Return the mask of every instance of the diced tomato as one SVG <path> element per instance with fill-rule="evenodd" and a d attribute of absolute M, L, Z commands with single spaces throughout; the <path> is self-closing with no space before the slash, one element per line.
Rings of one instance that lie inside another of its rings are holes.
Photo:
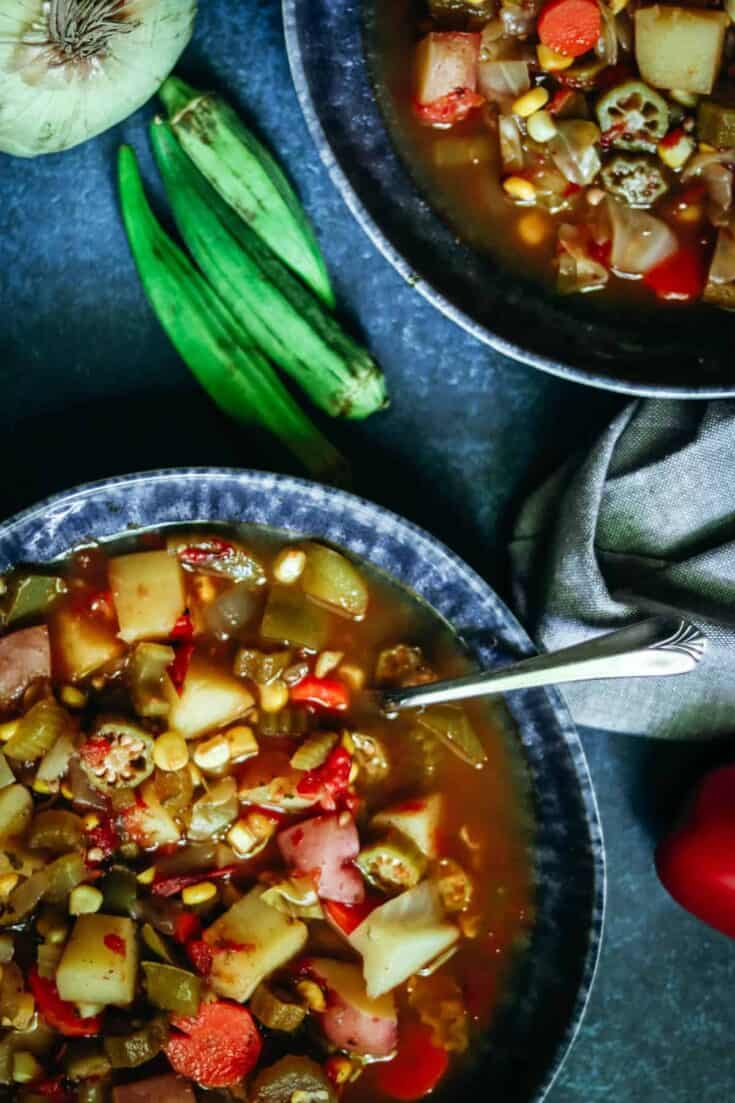
<path fill-rule="evenodd" d="M 408 1101 L 418 1100 L 433 1091 L 446 1071 L 449 1063 L 447 1051 L 433 1043 L 431 1028 L 421 1023 L 411 1021 L 400 1026 L 396 1056 L 390 1061 L 379 1065 L 377 1069 L 377 1082 L 382 1092 L 396 1099 Z"/>
<path fill-rule="evenodd" d="M 208 977 L 211 971 L 213 962 L 213 952 L 208 943 L 201 939 L 192 939 L 185 946 L 186 952 L 189 959 L 196 970 L 201 976 Z"/>
<path fill-rule="evenodd" d="M 421 104 L 417 100 L 414 104 L 414 111 L 421 122 L 428 125 L 449 126 L 461 122 L 474 110 L 482 106 L 485 101 L 484 97 L 478 93 L 462 87 L 428 104 Z"/>
<path fill-rule="evenodd" d="M 198 937 L 201 932 L 201 923 L 197 915 L 191 912 L 181 912 L 176 917 L 174 921 L 174 931 L 173 936 L 176 941 L 182 945 L 184 945 Z"/>
<path fill-rule="evenodd" d="M 297 784 L 297 793 L 306 797 L 318 796 L 321 807 L 327 811 L 334 811 L 348 792 L 352 760 L 345 748 L 336 746 L 322 766 L 307 772 Z"/>
<path fill-rule="evenodd" d="M 187 887 L 201 882 L 230 876 L 239 870 L 237 865 L 230 865 L 221 868 L 193 874 L 176 876 L 155 881 L 151 887 L 151 892 L 155 895 L 166 897 L 172 896 L 177 894 Z"/>
<path fill-rule="evenodd" d="M 260 1034 L 250 1012 L 244 1007 L 228 1001 L 203 1003 L 197 1016 L 193 1018 L 173 1016 L 171 1021 L 174 1031 L 163 1049 L 175 1072 L 207 1088 L 222 1088 L 234 1085 L 243 1080 L 257 1063 L 262 1045 Z"/>
<path fill-rule="evenodd" d="M 328 900 L 323 901 L 324 909 L 329 919 L 346 935 L 350 935 L 371 913 L 374 909 L 380 905 L 380 901 L 374 898 L 366 897 L 362 902 L 355 904 L 346 904 L 341 902 Z"/>
<path fill-rule="evenodd" d="M 542 8 L 538 18 L 537 27 L 540 40 L 544 45 L 558 53 L 570 57 L 578 57 L 594 48 L 601 34 L 601 15 L 597 0 L 550 0 Z"/>
<path fill-rule="evenodd" d="M 175 623 L 169 637 L 172 640 L 189 641 L 193 638 L 194 632 L 193 622 L 190 614 L 186 612 L 179 617 Z"/>
<path fill-rule="evenodd" d="M 104 944 L 111 952 L 123 957 L 126 957 L 126 943 L 122 937 L 114 933 L 108 933 L 103 940 Z"/>
<path fill-rule="evenodd" d="M 649 271 L 644 277 L 644 281 L 655 293 L 658 299 L 674 302 L 690 302 L 699 298 L 703 292 L 707 277 L 703 249 L 693 245 L 682 245 L 678 251 Z"/>
<path fill-rule="evenodd" d="M 350 693 L 346 684 L 337 678 L 326 677 L 320 678 L 313 675 L 307 675 L 291 689 L 290 698 L 293 703 L 306 705 L 322 711 L 345 711 L 350 706 Z"/>
<path fill-rule="evenodd" d="M 102 1027 L 101 1016 L 82 1018 L 72 1003 L 65 1001 L 60 997 L 56 984 L 53 980 L 42 978 L 34 966 L 28 973 L 28 984 L 36 1003 L 37 1008 L 49 1027 L 66 1037 L 85 1037 L 99 1034 Z"/>
<path fill-rule="evenodd" d="M 176 646 L 175 658 L 168 668 L 168 673 L 172 683 L 178 695 L 181 696 L 193 654 L 196 646 L 191 642 L 183 642 Z"/>

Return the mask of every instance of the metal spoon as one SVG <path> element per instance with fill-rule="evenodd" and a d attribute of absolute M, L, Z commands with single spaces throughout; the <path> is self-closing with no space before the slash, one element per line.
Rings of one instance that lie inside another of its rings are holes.
<path fill-rule="evenodd" d="M 704 656 L 707 644 L 706 636 L 692 623 L 677 616 L 659 615 L 625 628 L 558 651 L 529 658 L 492 671 L 475 673 L 462 678 L 414 687 L 384 690 L 380 696 L 381 710 L 389 716 L 408 709 L 530 688 L 601 679 L 672 676 L 693 671 Z"/>

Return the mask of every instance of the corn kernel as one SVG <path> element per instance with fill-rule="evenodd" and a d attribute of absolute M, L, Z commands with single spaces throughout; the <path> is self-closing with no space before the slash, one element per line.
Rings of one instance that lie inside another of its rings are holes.
<path fill-rule="evenodd" d="M 137 875 L 136 879 L 140 884 L 147 885 L 152 884 L 155 878 L 156 870 L 155 866 L 151 866 Z"/>
<path fill-rule="evenodd" d="M 288 704 L 289 696 L 288 686 L 281 680 L 279 679 L 267 685 L 259 686 L 259 694 L 260 706 L 264 712 L 272 714 L 280 712 Z"/>
<path fill-rule="evenodd" d="M 512 105 L 512 109 L 513 113 L 523 118 L 527 118 L 543 108 L 549 100 L 549 92 L 544 86 L 538 86 L 523 94 L 514 101 Z"/>
<path fill-rule="evenodd" d="M 706 142 L 700 142 L 698 148 L 700 153 L 712 153 L 716 152 L 715 147 L 710 144 Z"/>
<path fill-rule="evenodd" d="M 100 817 L 95 813 L 87 813 L 83 818 L 83 822 L 85 831 L 92 831 L 100 825 Z"/>
<path fill-rule="evenodd" d="M 516 228 L 520 238 L 528 247 L 537 247 L 548 238 L 551 227 L 549 219 L 538 211 L 529 211 L 518 220 Z"/>
<path fill-rule="evenodd" d="M 681 169 L 693 154 L 695 150 L 695 144 L 692 138 L 682 135 L 674 144 L 668 144 L 661 142 L 657 147 L 659 158 L 665 165 L 673 170 Z"/>
<path fill-rule="evenodd" d="M 552 116 L 551 116 L 548 111 L 540 110 L 533 113 L 527 120 L 527 127 L 528 133 L 533 141 L 541 143 L 546 143 L 555 137 L 558 132 L 557 127 Z"/>
<path fill-rule="evenodd" d="M 73 800 L 74 796 L 73 790 L 69 784 L 63 781 L 60 788 L 61 795 L 66 799 L 70 801 Z"/>
<path fill-rule="evenodd" d="M 189 750 L 185 738 L 175 731 L 168 731 L 159 736 L 155 742 L 153 750 L 153 757 L 155 765 L 163 771 L 173 772 L 183 769 L 189 761 Z"/>
<path fill-rule="evenodd" d="M 247 857 L 252 856 L 266 844 L 276 831 L 277 825 L 275 821 L 261 813 L 252 812 L 237 821 L 228 832 L 227 841 L 239 857 Z"/>
<path fill-rule="evenodd" d="M 35 779 L 32 784 L 33 791 L 40 795 L 49 795 L 56 790 L 51 783 L 42 779 Z"/>
<path fill-rule="evenodd" d="M 507 195 L 517 202 L 526 203 L 534 203 L 536 196 L 536 190 L 533 184 L 525 178 L 515 175 L 506 178 L 503 182 L 503 187 Z"/>
<path fill-rule="evenodd" d="M 104 899 L 101 891 L 92 885 L 79 885 L 72 890 L 69 897 L 69 914 L 76 916 L 95 913 L 99 911 Z"/>
<path fill-rule="evenodd" d="M 668 94 L 674 101 L 687 108 L 693 108 L 697 106 L 699 97 L 695 94 L 684 90 L 671 90 Z"/>
<path fill-rule="evenodd" d="M 62 704 L 71 709 L 83 709 L 87 703 L 87 695 L 81 690 L 75 686 L 71 685 L 64 685 L 61 689 L 59 695 Z"/>
<path fill-rule="evenodd" d="M 27 1051 L 16 1051 L 12 1057 L 12 1078 L 15 1083 L 23 1084 L 28 1083 L 40 1078 L 43 1074 L 43 1068 L 33 1054 Z"/>
<path fill-rule="evenodd" d="M 16 873 L 7 873 L 0 876 L 0 899 L 6 899 L 19 882 L 19 875 Z"/>
<path fill-rule="evenodd" d="M 344 656 L 344 653 L 339 651 L 323 651 L 318 656 L 315 663 L 314 670 L 315 676 L 321 678 L 325 677 L 338 667 Z"/>
<path fill-rule="evenodd" d="M 293 548 L 286 548 L 280 552 L 273 564 L 273 576 L 280 584 L 289 585 L 295 583 L 300 577 L 306 565 L 306 555 L 301 549 Z"/>
<path fill-rule="evenodd" d="M 229 763 L 231 755 L 229 740 L 223 735 L 218 735 L 201 743 L 195 748 L 194 755 L 195 764 L 202 770 L 210 772 L 220 770 Z"/>
<path fill-rule="evenodd" d="M 231 758 L 234 762 L 259 754 L 259 747 L 252 728 L 246 725 L 237 725 L 226 731 L 226 737 L 229 743 Z"/>
<path fill-rule="evenodd" d="M 195 885 L 187 886 L 182 892 L 182 901 L 186 906 L 190 907 L 206 903 L 214 899 L 217 894 L 217 886 L 212 882 L 203 881 Z"/>
<path fill-rule="evenodd" d="M 13 720 L 0 725 L 0 742 L 8 742 L 15 734 L 19 725 L 19 720 Z"/>
<path fill-rule="evenodd" d="M 320 1013 L 326 1011 L 326 1002 L 324 994 L 317 983 L 309 979 L 303 979 L 297 983 L 296 989 L 303 1001 L 309 1009 L 315 1012 Z"/>
<path fill-rule="evenodd" d="M 566 69 L 572 65 L 574 58 L 557 52 L 542 44 L 536 46 L 539 64 L 544 71 L 551 72 L 557 72 Z"/>
<path fill-rule="evenodd" d="M 346 682 L 352 690 L 359 691 L 364 687 L 366 679 L 364 670 L 356 664 L 350 663 L 342 663 L 338 669 L 338 673 L 341 679 Z"/>

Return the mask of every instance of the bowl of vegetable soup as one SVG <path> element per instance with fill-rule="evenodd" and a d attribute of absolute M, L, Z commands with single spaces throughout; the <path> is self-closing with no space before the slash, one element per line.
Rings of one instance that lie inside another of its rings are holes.
<path fill-rule="evenodd" d="M 369 502 L 297 479 L 231 470 L 179 470 L 108 480 L 59 495 L 0 526 L 0 957 L 0 1099 L 85 1103 L 193 1103 L 198 1099 L 260 1103 L 319 1103 L 464 1098 L 473 1091 L 520 1103 L 543 1099 L 580 1025 L 596 966 L 604 906 L 604 856 L 597 810 L 581 745 L 558 694 L 535 689 L 502 701 L 438 707 L 388 720 L 367 707 L 370 689 L 424 683 L 526 654 L 532 646 L 517 622 L 484 582 L 433 537 Z"/>
<path fill-rule="evenodd" d="M 286 34 L 294 80 L 307 121 L 334 180 L 367 233 L 406 278 L 452 319 L 503 353 L 564 377 L 623 392 L 704 398 L 735 393 L 729 354 L 735 291 L 733 168 L 735 164 L 735 37 L 726 3 L 655 6 L 638 0 L 405 0 L 283 0 Z"/>

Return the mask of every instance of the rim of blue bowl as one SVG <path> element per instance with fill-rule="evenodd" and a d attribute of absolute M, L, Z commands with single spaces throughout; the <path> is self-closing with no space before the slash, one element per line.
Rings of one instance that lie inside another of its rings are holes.
<path fill-rule="evenodd" d="M 375 246 L 395 268 L 406 282 L 443 314 L 478 340 L 510 358 L 566 380 L 617 393 L 662 398 L 686 398 L 700 400 L 729 397 L 735 394 L 735 384 L 704 385 L 651 383 L 619 379 L 600 370 L 583 369 L 534 352 L 497 334 L 452 303 L 410 264 L 371 215 L 350 181 L 348 174 L 336 154 L 321 120 L 321 115 L 312 95 L 298 28 L 298 9 L 303 0 L 281 0 L 285 41 L 292 78 L 302 112 L 320 157 L 331 179 L 353 216 Z"/>
<path fill-rule="evenodd" d="M 84 502 L 104 498 L 105 493 L 170 484 L 172 493 L 168 506 L 154 519 L 127 520 L 114 509 L 102 510 L 108 521 L 103 538 L 163 525 L 202 522 L 251 521 L 250 517 L 222 515 L 191 516 L 198 507 L 181 493 L 181 482 L 204 489 L 219 483 L 240 494 L 251 490 L 267 495 L 276 488 L 310 508 L 322 508 L 327 504 L 336 521 L 330 532 L 318 533 L 361 556 L 361 539 L 342 530 L 339 521 L 344 518 L 388 538 L 392 532 L 408 536 L 420 562 L 443 563 L 483 605 L 489 606 L 503 629 L 503 644 L 518 654 L 534 654 L 534 646 L 521 624 L 488 583 L 438 538 L 399 515 L 360 496 L 292 476 L 226 467 L 196 467 L 163 469 L 111 477 L 80 485 L 51 496 L 0 523 L 0 571 L 22 558 L 21 548 L 27 548 L 28 535 L 14 547 L 13 541 L 20 533 L 31 533 L 41 517 L 51 527 L 58 545 L 48 559 L 70 551 L 63 523 L 70 518 L 72 526 Z M 584 750 L 566 704 L 557 690 L 542 690 L 548 701 L 561 736 L 571 758 L 589 830 L 593 887 L 586 955 L 576 997 L 565 1032 L 561 1035 L 545 1079 L 538 1085 L 530 1103 L 543 1103 L 555 1082 L 578 1035 L 588 1005 L 599 962 L 606 910 L 607 878 L 604 843 L 598 805 Z M 371 555 L 368 560 L 414 590 L 451 624 L 451 613 L 422 593 L 422 583 L 403 579 L 393 564 L 388 568 Z M 254 518 L 252 523 L 272 524 L 277 528 L 314 533 L 313 528 L 299 528 L 298 511 L 286 521 Z M 76 531 L 73 542 L 80 541 Z"/>

